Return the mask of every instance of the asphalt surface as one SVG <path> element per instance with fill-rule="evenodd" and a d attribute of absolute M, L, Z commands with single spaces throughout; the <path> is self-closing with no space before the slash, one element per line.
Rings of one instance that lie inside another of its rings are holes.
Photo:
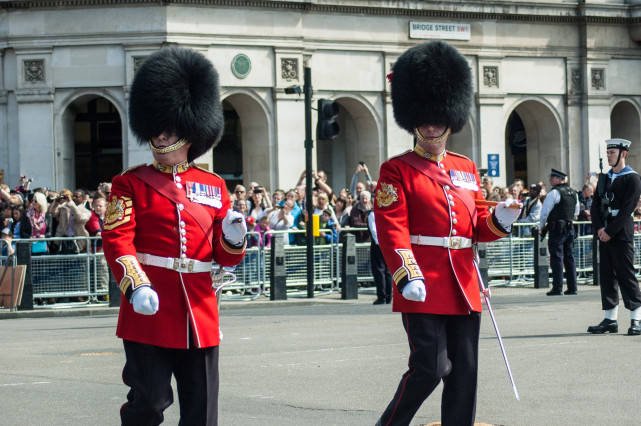
<path fill-rule="evenodd" d="M 406 366 L 409 351 L 399 314 L 392 313 L 390 305 L 371 306 L 372 294 L 361 295 L 357 301 L 343 301 L 335 294 L 311 299 L 292 299 L 285 302 L 271 302 L 263 298 L 249 302 L 223 302 L 222 310 L 221 381 L 219 423 L 225 425 L 373 425 L 393 395 Z M 618 334 L 594 335 L 586 333 L 587 327 L 602 320 L 598 287 L 581 287 L 577 296 L 545 297 L 545 290 L 494 288 L 492 301 L 521 400 L 515 399 L 489 315 L 484 311 L 481 332 L 477 422 L 505 425 L 640 425 L 641 336 L 626 336 L 629 320 L 628 311 L 620 307 Z M 0 425 L 119 425 L 118 412 L 128 389 L 120 382 L 124 356 L 120 340 L 115 336 L 117 308 L 89 307 L 80 309 L 40 309 L 33 312 L 0 312 L 0 398 L 3 406 Z M 422 406 L 412 425 L 440 421 L 440 385 Z M 166 411 L 165 424 L 176 425 L 179 420 L 177 401 Z"/>

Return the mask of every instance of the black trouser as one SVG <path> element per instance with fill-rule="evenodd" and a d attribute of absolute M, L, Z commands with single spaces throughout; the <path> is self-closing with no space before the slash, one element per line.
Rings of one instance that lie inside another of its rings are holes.
<path fill-rule="evenodd" d="M 377 291 L 377 299 L 387 301 L 385 302 L 390 302 L 392 297 L 392 277 L 388 267 L 387 266 L 384 257 L 380 248 L 374 241 L 372 241 L 370 251 L 370 258 L 371 268 Z"/>
<path fill-rule="evenodd" d="M 481 314 L 473 311 L 470 315 L 442 315 L 407 313 L 402 313 L 403 323 L 407 334 L 410 347 L 409 368 L 400 381 L 397 391 L 381 418 L 381 425 L 408 425 L 424 401 L 443 379 L 444 383 L 441 406 L 441 421 L 444 426 L 473 425 L 475 417 L 478 361 L 478 348 Z"/>
<path fill-rule="evenodd" d="M 127 396 L 128 402 L 121 407 L 120 413 L 122 425 L 142 426 L 147 425 L 157 425 L 163 422 L 165 409 L 173 403 L 173 393 L 171 385 L 171 375 L 175 376 L 177 385 L 180 408 L 180 425 L 188 426 L 195 425 L 217 425 L 219 380 L 218 369 L 219 350 L 217 346 L 200 349 L 172 349 L 123 340 L 126 357 L 126 362 L 122 375 L 124 383 L 131 388 Z"/>
<path fill-rule="evenodd" d="M 600 286 L 602 301 L 602 308 L 605 310 L 611 309 L 619 304 L 619 300 L 618 289 L 620 288 L 621 294 L 625 307 L 630 310 L 634 310 L 641 306 L 641 293 L 638 282 L 635 275 L 634 262 L 634 247 L 633 242 L 612 239 L 605 243 L 599 241 L 600 267 Z"/>
<path fill-rule="evenodd" d="M 548 248 L 550 253 L 550 267 L 552 270 L 552 276 L 553 280 L 552 291 L 559 292 L 563 291 L 563 269 L 565 266 L 565 274 L 568 291 L 577 291 L 577 282 L 575 261 L 573 252 L 574 244 L 574 232 L 573 228 L 563 230 L 555 231 L 551 230 L 549 234 Z"/>

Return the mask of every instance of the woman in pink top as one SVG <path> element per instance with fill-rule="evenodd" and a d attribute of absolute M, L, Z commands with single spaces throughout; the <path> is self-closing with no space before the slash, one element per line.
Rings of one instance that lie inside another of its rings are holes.
<path fill-rule="evenodd" d="M 47 228 L 45 218 L 48 207 L 45 195 L 39 192 L 36 192 L 30 207 L 26 214 L 32 226 L 32 233 L 31 238 L 39 239 L 44 238 Z M 32 254 L 43 254 L 47 253 L 47 243 L 44 241 L 37 241 L 32 244 Z"/>

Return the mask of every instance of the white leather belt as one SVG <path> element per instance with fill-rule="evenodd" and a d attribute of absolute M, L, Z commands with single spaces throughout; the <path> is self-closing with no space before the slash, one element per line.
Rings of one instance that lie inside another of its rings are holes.
<path fill-rule="evenodd" d="M 137 253 L 137 257 L 141 264 L 159 267 L 177 271 L 177 272 L 188 273 L 194 273 L 211 272 L 212 266 L 212 262 L 206 262 L 190 259 L 184 259 L 158 256 L 145 253 Z"/>
<path fill-rule="evenodd" d="M 410 235 L 410 242 L 413 244 L 422 245 L 426 245 L 442 247 L 452 249 L 461 249 L 468 248 L 472 247 L 472 240 L 468 238 L 462 237 L 438 237 L 415 235 Z"/>

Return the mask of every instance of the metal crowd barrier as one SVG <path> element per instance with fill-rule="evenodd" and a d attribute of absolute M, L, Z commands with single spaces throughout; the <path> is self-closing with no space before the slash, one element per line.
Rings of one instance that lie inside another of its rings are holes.
<path fill-rule="evenodd" d="M 221 296 L 222 300 L 254 299 L 262 294 L 270 296 L 269 280 L 271 268 L 271 247 L 256 246 L 248 248 L 244 259 L 236 268 L 237 282 L 226 287 Z M 340 274 L 342 249 L 341 236 L 348 232 L 367 231 L 367 228 L 350 228 L 339 231 L 337 240 L 331 243 L 314 245 L 314 295 L 322 295 L 339 290 L 341 279 Z M 286 244 L 285 248 L 286 284 L 288 296 L 293 297 L 307 297 L 307 245 Z M 369 255 L 370 243 L 356 243 L 356 258 L 358 274 L 358 282 L 362 284 L 373 283 Z M 270 230 L 264 234 L 264 240 L 269 236 L 272 240 L 277 235 L 285 234 L 291 241 L 305 235 L 305 230 L 274 231 Z M 249 232 L 248 237 L 258 234 L 254 232 Z"/>
<path fill-rule="evenodd" d="M 96 250 L 100 237 L 81 237 L 77 238 L 50 238 L 44 239 L 50 246 L 65 241 L 83 241 L 88 248 L 76 254 L 31 254 L 33 292 L 33 297 L 36 303 L 53 299 L 57 302 L 81 304 L 107 302 L 109 293 L 109 272 L 102 250 Z M 529 232 L 534 223 L 516 223 L 512 232 L 508 237 L 484 244 L 490 286 L 528 286 L 534 283 L 534 250 L 537 245 Z M 271 248 L 258 245 L 247 248 L 245 259 L 234 270 L 238 280 L 225 288 L 221 295 L 221 300 L 251 300 L 270 293 Z M 366 230 L 366 228 L 349 228 L 340 230 L 337 240 L 331 243 L 314 245 L 314 295 L 320 295 L 340 290 L 341 280 L 342 239 L 345 234 Z M 306 269 L 307 249 L 305 245 L 285 244 L 286 289 L 289 296 L 307 296 L 307 273 Z M 593 267 L 593 241 L 590 222 L 575 222 L 576 238 L 573 250 L 580 284 L 591 284 Z M 370 243 L 356 243 L 357 280 L 361 286 L 360 291 L 373 291 L 373 279 L 369 257 Z M 635 221 L 635 265 L 638 275 L 641 270 L 641 221 Z M 264 235 L 273 237 L 280 234 L 287 234 L 293 239 L 306 231 L 290 230 L 286 231 L 269 231 Z M 0 257 L 0 266 L 6 265 L 9 257 L 3 253 Z M 15 239 L 13 244 L 22 244 L 36 240 Z M 6 247 L 6 242 L 0 239 L 0 248 Z M 250 236 L 259 234 L 252 232 Z"/>
<path fill-rule="evenodd" d="M 539 225 L 535 223 L 515 223 L 513 231 L 508 237 L 489 243 L 485 243 L 489 268 L 488 273 L 491 286 L 499 286 L 503 285 L 518 286 L 532 285 L 534 278 L 534 239 L 529 235 L 528 228 Z M 592 224 L 588 221 L 575 221 L 574 226 L 575 233 L 574 256 L 579 284 L 593 284 L 593 274 L 594 262 Z M 634 265 L 638 275 L 641 275 L 641 220 L 635 220 L 634 251 Z M 542 243 L 547 245 L 547 239 Z M 548 253 L 548 266 L 549 264 L 549 251 Z"/>
<path fill-rule="evenodd" d="M 96 249 L 101 241 L 100 237 L 59 237 L 55 238 L 21 239 L 12 239 L 16 248 L 23 244 L 30 244 L 36 242 L 46 242 L 48 249 L 47 253 L 37 254 L 31 252 L 31 278 L 33 293 L 34 305 L 69 304 L 108 303 L 109 287 L 109 270 L 101 249 Z M 77 253 L 62 254 L 63 242 L 71 243 L 69 247 L 78 247 L 79 242 L 83 247 L 82 251 L 78 248 Z M 6 257 L 0 257 L 0 264 L 6 263 Z M 57 245 L 59 252 L 53 251 Z"/>

